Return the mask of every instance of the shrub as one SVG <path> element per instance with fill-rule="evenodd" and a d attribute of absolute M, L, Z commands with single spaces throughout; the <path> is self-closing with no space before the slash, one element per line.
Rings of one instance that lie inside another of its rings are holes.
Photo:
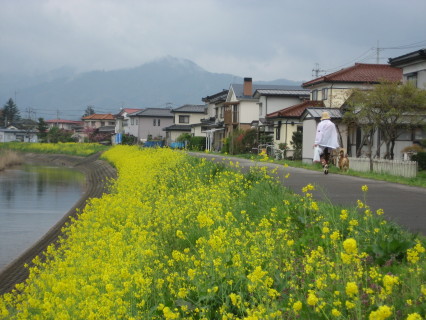
<path fill-rule="evenodd" d="M 426 170 L 426 152 L 418 152 L 417 154 L 412 156 L 412 160 L 418 162 L 419 170 Z"/>

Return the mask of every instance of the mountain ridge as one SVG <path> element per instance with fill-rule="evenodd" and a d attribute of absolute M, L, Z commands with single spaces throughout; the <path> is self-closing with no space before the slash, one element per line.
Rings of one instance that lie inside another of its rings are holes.
<path fill-rule="evenodd" d="M 231 83 L 242 83 L 244 78 L 230 74 L 209 72 L 199 66 L 191 60 L 167 56 L 132 68 L 120 69 L 106 71 L 96 70 L 80 73 L 76 73 L 73 69 L 65 67 L 41 76 L 24 81 L 17 79 L 8 83 L 6 75 L 0 76 L 0 98 L 6 103 L 9 98 L 16 100 L 16 104 L 21 111 L 31 108 L 38 117 L 49 119 L 60 117 L 65 119 L 80 118 L 87 106 L 92 105 L 97 113 L 118 113 L 121 108 L 131 108 L 164 107 L 171 104 L 175 107 L 185 104 L 200 104 L 203 97 L 214 94 L 228 88 Z M 272 81 L 253 82 L 265 84 L 300 85 L 299 82 L 283 79 L 279 79 Z"/>

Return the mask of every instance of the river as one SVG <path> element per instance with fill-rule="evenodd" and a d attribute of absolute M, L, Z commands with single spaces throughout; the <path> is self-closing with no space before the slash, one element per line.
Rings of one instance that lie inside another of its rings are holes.
<path fill-rule="evenodd" d="M 30 165 L 25 165 L 0 172 L 0 271 L 39 239 L 68 212 L 83 194 L 85 177 L 82 173 L 68 168 L 64 168 Z"/>

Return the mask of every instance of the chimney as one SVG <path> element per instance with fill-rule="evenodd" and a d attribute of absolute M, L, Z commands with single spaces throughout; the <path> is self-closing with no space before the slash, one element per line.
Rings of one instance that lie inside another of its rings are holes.
<path fill-rule="evenodd" d="M 251 96 L 253 95 L 252 78 L 244 78 L 244 82 L 243 91 L 244 96 Z"/>

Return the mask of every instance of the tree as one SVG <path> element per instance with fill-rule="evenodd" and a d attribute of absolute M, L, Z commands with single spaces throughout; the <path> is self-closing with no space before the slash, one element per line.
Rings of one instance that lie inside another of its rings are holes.
<path fill-rule="evenodd" d="M 76 142 L 76 140 L 73 136 L 73 132 L 62 129 L 56 126 L 54 126 L 48 131 L 47 135 L 47 139 L 49 143 L 68 142 Z"/>
<path fill-rule="evenodd" d="M 39 118 L 38 121 L 37 129 L 38 131 L 38 137 L 41 142 L 45 142 L 47 137 L 48 126 L 46 122 L 45 123 L 44 118 Z"/>
<path fill-rule="evenodd" d="M 394 148 L 396 140 L 404 130 L 411 130 L 425 125 L 426 115 L 426 91 L 416 88 L 413 83 L 409 82 L 402 84 L 395 82 L 384 81 L 376 85 L 370 90 L 362 90 L 358 89 L 354 90 L 349 103 L 350 107 L 347 111 L 353 113 L 346 118 L 361 126 L 369 140 L 369 146 L 370 158 L 372 157 L 371 152 L 372 140 L 375 130 L 379 130 L 384 143 L 386 147 L 385 158 L 394 159 Z"/>
<path fill-rule="evenodd" d="M 89 116 L 95 114 L 95 111 L 93 106 L 91 105 L 87 106 L 87 107 L 83 116 L 84 117 Z"/>
<path fill-rule="evenodd" d="M 5 127 L 18 121 L 21 119 L 20 114 L 20 112 L 18 108 L 14 102 L 12 98 L 10 98 L 6 104 L 4 106 L 1 113 L 1 122 Z"/>
<path fill-rule="evenodd" d="M 290 142 L 294 149 L 293 158 L 293 159 L 297 160 L 302 159 L 302 154 L 303 136 L 303 132 L 299 131 L 295 131 L 292 135 L 292 139 L 291 142 Z"/>

